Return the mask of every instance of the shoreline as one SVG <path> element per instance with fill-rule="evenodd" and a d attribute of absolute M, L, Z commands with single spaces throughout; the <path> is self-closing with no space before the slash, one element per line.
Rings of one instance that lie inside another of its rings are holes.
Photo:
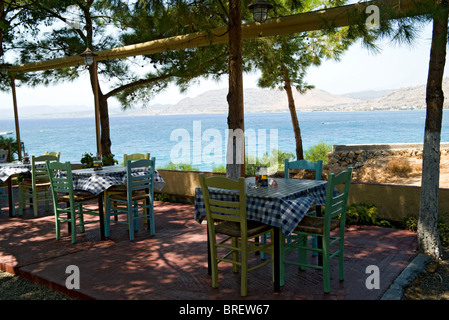
<path fill-rule="evenodd" d="M 227 113 L 220 112 L 178 113 L 157 113 L 151 114 L 139 113 L 127 114 L 125 112 L 122 114 L 112 113 L 108 114 L 110 118 L 128 117 L 156 117 L 161 116 L 165 117 L 170 116 L 197 116 L 220 115 L 227 116 Z M 307 113 L 365 113 L 388 112 L 426 111 L 426 108 L 418 108 L 414 109 L 393 109 L 371 110 L 334 110 L 322 111 L 324 110 L 307 111 L 297 110 L 298 114 Z M 56 116 L 53 114 L 42 115 L 42 117 L 18 115 L 20 120 L 40 120 L 63 119 L 78 119 L 87 118 L 92 119 L 95 117 L 93 113 L 91 114 L 75 115 L 69 113 Z M 249 111 L 245 112 L 245 115 L 252 114 L 289 114 L 288 110 L 284 111 L 269 112 L 259 111 Z M 0 120 L 1 121 L 14 121 L 14 117 L 7 117 Z M 445 107 L 442 112 L 449 110 L 449 107 Z"/>

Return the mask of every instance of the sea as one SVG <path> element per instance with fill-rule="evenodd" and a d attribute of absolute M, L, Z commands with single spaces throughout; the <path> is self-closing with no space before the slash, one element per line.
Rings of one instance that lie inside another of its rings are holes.
<path fill-rule="evenodd" d="M 225 165 L 226 146 L 229 133 L 226 114 L 197 114 L 189 115 L 110 116 L 111 149 L 115 159 L 123 163 L 123 154 L 142 153 L 149 153 L 156 158 L 156 168 L 164 168 L 169 162 L 178 163 L 188 163 L 202 171 L 211 171 L 213 166 Z M 398 111 L 323 112 L 302 112 L 298 113 L 304 150 L 322 142 L 330 145 L 357 144 L 422 143 L 424 136 L 426 110 L 402 110 Z M 47 151 L 52 152 L 57 151 L 61 152 L 61 161 L 69 161 L 77 164 L 85 153 L 96 154 L 96 134 L 94 117 L 77 118 L 20 119 L 19 123 L 21 140 L 24 144 L 26 152 L 31 155 L 41 155 Z M 270 153 L 274 149 L 295 154 L 295 141 L 290 113 L 245 113 L 246 153 L 261 158 L 264 153 Z M 444 110 L 441 137 L 441 142 L 449 142 L 449 110 Z M 13 131 L 3 137 L 15 137 L 14 119 L 6 120 L 0 119 L 0 132 Z M 230 132 L 236 135 L 240 132 Z"/>

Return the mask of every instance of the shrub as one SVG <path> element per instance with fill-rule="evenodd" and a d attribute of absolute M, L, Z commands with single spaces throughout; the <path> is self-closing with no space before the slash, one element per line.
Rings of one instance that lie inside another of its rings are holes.
<path fill-rule="evenodd" d="M 409 174 L 412 170 L 412 168 L 407 158 L 397 158 L 389 161 L 388 166 L 388 170 L 393 174 L 401 176 L 405 176 Z"/>
<path fill-rule="evenodd" d="M 328 153 L 332 151 L 332 145 L 328 144 L 324 142 L 320 142 L 320 143 L 311 147 L 305 151 L 305 160 L 308 160 L 316 162 L 316 161 L 321 160 L 323 161 L 323 165 L 327 164 L 329 159 L 328 160 L 327 153 Z"/>
<path fill-rule="evenodd" d="M 378 221 L 377 216 L 377 208 L 374 204 L 366 202 L 361 202 L 361 203 L 349 205 L 347 209 L 346 218 L 347 224 L 358 225 L 372 225 L 386 227 L 393 227 L 389 221 L 383 220 Z"/>
<path fill-rule="evenodd" d="M 440 238 L 442 245 L 446 246 L 449 245 L 449 213 L 445 212 L 446 213 L 440 213 L 438 219 L 438 230 Z M 404 229 L 416 232 L 418 228 L 418 218 L 415 216 L 410 215 L 403 219 L 403 225 Z"/>
<path fill-rule="evenodd" d="M 84 169 L 85 168 L 90 168 L 94 167 L 93 163 L 94 159 L 92 153 L 86 153 L 84 154 L 83 154 L 81 159 L 80 161 Z M 106 156 L 102 156 L 102 162 L 103 166 L 108 166 L 118 164 L 118 161 L 114 159 L 114 156 L 115 155 L 111 154 Z"/>
<path fill-rule="evenodd" d="M 167 170 L 186 171 L 198 171 L 200 170 L 189 163 L 174 163 L 171 161 L 164 167 L 163 167 L 159 169 Z"/>

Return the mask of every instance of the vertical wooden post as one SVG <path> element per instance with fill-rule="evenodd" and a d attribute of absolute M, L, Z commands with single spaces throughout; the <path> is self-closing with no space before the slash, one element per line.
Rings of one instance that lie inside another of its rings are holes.
<path fill-rule="evenodd" d="M 17 100 L 16 96 L 15 77 L 11 75 L 11 84 L 13 100 L 14 116 L 15 120 L 16 138 L 17 143 L 18 159 L 20 162 L 22 159 L 22 152 L 21 147 L 20 132 L 18 115 Z"/>
<path fill-rule="evenodd" d="M 99 108 L 99 102 L 98 81 L 97 60 L 96 62 L 95 58 L 94 61 L 92 65 L 93 71 L 94 92 L 95 106 L 95 116 L 96 136 L 97 150 L 97 154 L 101 155 L 102 151 L 101 144 L 100 123 Z"/>
<path fill-rule="evenodd" d="M 227 153 L 227 177 L 236 180 L 241 176 L 245 176 L 245 159 L 244 126 L 243 80 L 242 54 L 241 15 L 240 0 L 229 0 L 229 89 L 227 97 L 228 105 L 228 119 L 229 137 Z M 243 141 L 234 141 L 240 138 Z"/>

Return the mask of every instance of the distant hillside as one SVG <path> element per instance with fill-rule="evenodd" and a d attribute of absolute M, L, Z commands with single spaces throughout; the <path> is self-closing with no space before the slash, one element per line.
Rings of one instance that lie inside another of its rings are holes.
<path fill-rule="evenodd" d="M 308 90 L 303 96 L 295 90 L 294 97 L 297 111 L 302 112 L 325 111 L 361 111 L 384 110 L 423 109 L 427 106 L 425 100 L 425 85 L 409 87 L 394 90 L 354 92 L 342 95 L 335 95 L 319 89 Z M 220 89 L 207 91 L 193 98 L 186 98 L 173 105 L 153 105 L 146 108 L 136 108 L 124 111 L 117 107 L 109 107 L 110 116 L 129 115 L 134 116 L 143 115 L 178 114 L 223 113 L 227 113 L 228 107 L 226 98 L 228 89 Z M 287 97 L 285 91 L 254 88 L 244 89 L 244 98 L 245 112 L 249 113 L 274 112 L 288 112 Z M 74 117 L 93 116 L 93 106 L 65 106 L 59 110 L 49 106 L 34 106 L 32 107 L 21 107 L 19 115 L 22 118 L 29 118 Z M 449 78 L 443 81 L 443 91 L 449 93 Z M 445 109 L 449 106 L 449 94 L 445 95 Z"/>

